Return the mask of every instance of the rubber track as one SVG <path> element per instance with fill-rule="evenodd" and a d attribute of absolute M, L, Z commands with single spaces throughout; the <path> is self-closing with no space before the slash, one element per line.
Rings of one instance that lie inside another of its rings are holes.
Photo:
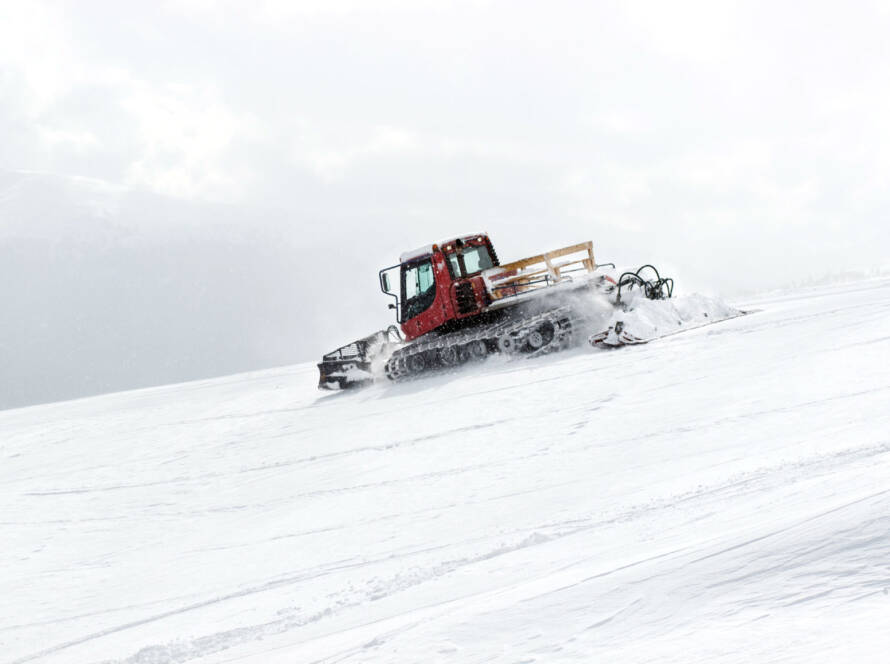
<path fill-rule="evenodd" d="M 465 363 L 466 358 L 455 365 L 444 365 L 438 359 L 438 350 L 450 346 L 458 346 L 458 353 L 467 353 L 462 347 L 474 341 L 485 341 L 489 354 L 497 352 L 504 353 L 502 346 L 504 338 L 512 341 L 506 354 L 530 358 L 571 347 L 574 341 L 574 329 L 579 317 L 572 305 L 564 305 L 530 317 L 504 321 L 419 341 L 395 351 L 387 363 L 385 369 L 387 377 L 395 381 L 418 378 L 440 371 L 455 368 Z M 554 337 L 542 347 L 534 351 L 523 350 L 527 334 L 548 319 L 555 322 Z M 415 373 L 408 369 L 410 359 L 418 355 L 424 355 L 426 367 L 423 371 Z"/>

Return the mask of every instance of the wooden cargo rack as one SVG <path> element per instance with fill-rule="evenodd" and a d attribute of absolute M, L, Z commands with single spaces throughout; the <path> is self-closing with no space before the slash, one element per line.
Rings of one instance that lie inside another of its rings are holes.
<path fill-rule="evenodd" d="M 496 300 L 556 284 L 571 279 L 568 273 L 581 272 L 589 273 L 596 269 L 596 265 L 591 240 L 491 268 L 482 272 L 492 298 Z"/>

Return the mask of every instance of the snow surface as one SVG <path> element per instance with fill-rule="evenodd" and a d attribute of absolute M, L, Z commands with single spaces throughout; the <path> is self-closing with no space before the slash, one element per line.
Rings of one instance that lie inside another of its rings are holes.
<path fill-rule="evenodd" d="M 317 392 L 313 364 L 0 412 L 0 662 L 250 663 L 355 662 L 885 662 L 890 645 L 890 278 L 781 294 L 736 305 L 757 313 L 619 351 L 581 350 L 520 362 L 490 361 L 478 371 L 330 395 Z"/>

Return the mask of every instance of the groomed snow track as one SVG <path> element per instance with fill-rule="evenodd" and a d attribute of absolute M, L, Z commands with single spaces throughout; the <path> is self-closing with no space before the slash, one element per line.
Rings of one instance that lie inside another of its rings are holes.
<path fill-rule="evenodd" d="M 586 347 L 527 362 L 490 361 L 471 372 L 450 373 L 404 385 L 381 384 L 360 392 L 318 395 L 313 364 L 0 413 L 0 662 L 157 663 L 432 662 L 884 662 L 890 647 L 890 487 L 890 279 L 775 294 L 736 305 L 758 313 L 614 352 L 598 352 Z"/>

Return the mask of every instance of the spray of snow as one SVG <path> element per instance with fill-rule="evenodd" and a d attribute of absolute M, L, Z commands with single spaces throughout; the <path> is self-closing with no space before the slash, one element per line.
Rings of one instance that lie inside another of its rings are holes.
<path fill-rule="evenodd" d="M 635 340 L 646 342 L 688 330 L 740 316 L 744 313 L 719 299 L 696 294 L 661 300 L 650 300 L 645 298 L 640 290 L 621 295 L 623 306 L 613 309 L 609 318 L 602 325 L 600 341 L 605 345 L 616 346 Z"/>

